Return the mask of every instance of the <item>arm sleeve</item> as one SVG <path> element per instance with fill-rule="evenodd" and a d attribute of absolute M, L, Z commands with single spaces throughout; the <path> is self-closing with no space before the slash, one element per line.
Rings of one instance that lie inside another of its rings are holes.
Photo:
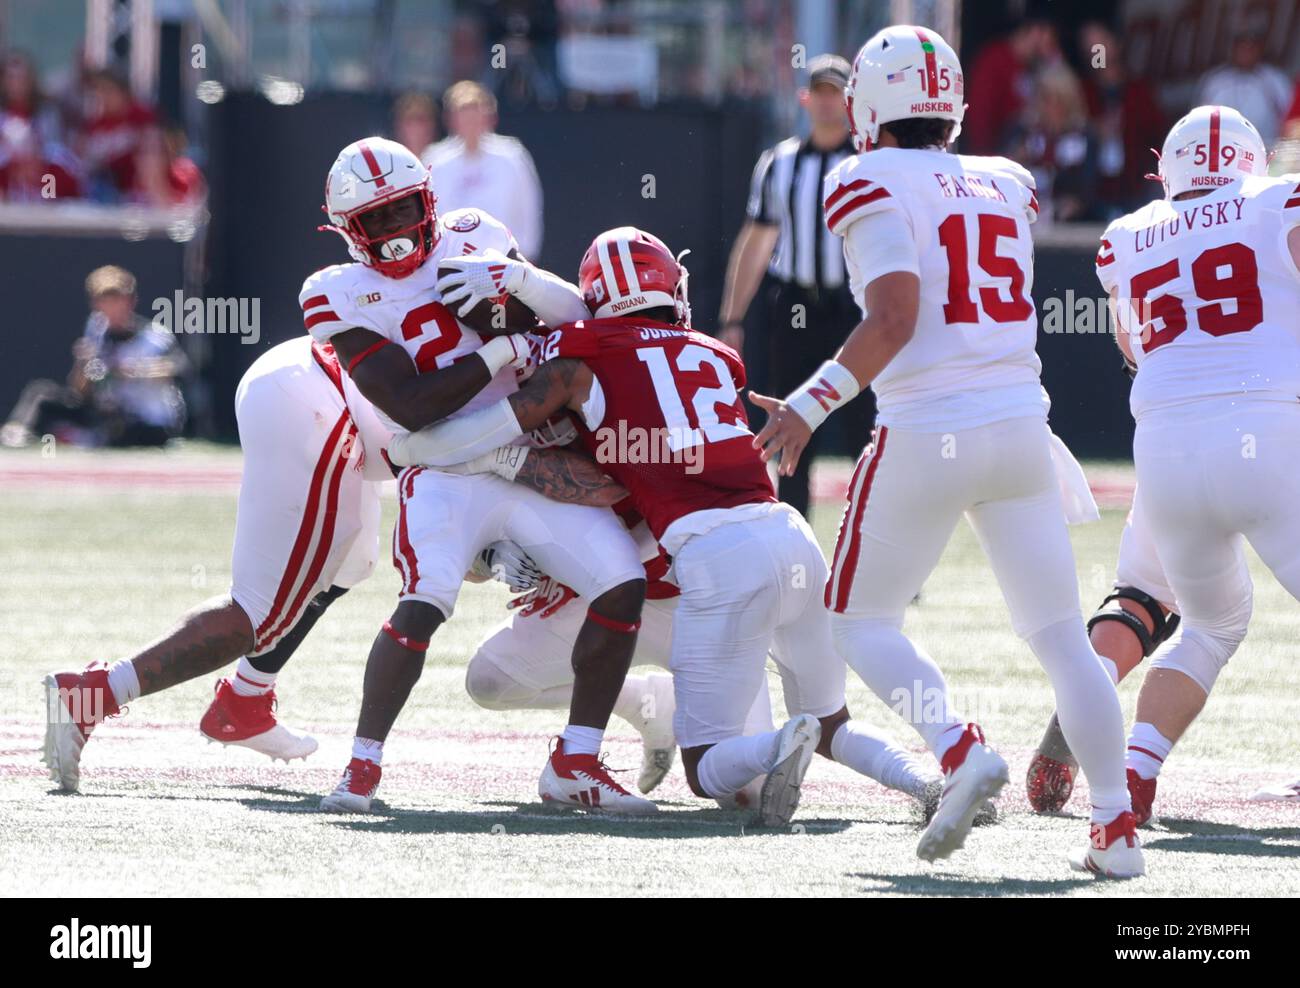
<path fill-rule="evenodd" d="M 418 431 L 394 436 L 388 447 L 388 456 L 396 465 L 455 466 L 507 444 L 524 435 L 508 398 L 494 404 L 467 414 L 459 415 Z"/>
<path fill-rule="evenodd" d="M 514 296 L 531 309 L 546 326 L 553 327 L 590 318 L 591 314 L 588 310 L 578 287 L 546 270 L 530 265 L 523 283 Z"/>
<path fill-rule="evenodd" d="M 908 272 L 919 276 L 919 254 L 912 229 L 905 216 L 897 210 L 890 209 L 871 213 L 853 222 L 844 233 L 845 252 L 861 272 L 863 283 L 868 284 L 887 273 Z"/>

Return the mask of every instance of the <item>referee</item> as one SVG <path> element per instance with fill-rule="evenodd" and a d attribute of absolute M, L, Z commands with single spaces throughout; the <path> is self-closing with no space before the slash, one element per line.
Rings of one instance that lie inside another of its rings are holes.
<path fill-rule="evenodd" d="M 746 354 L 754 384 L 765 386 L 770 394 L 785 395 L 806 381 L 829 355 L 835 353 L 862 318 L 848 285 L 840 239 L 829 232 L 824 221 L 822 189 L 824 176 L 853 151 L 844 98 L 850 67 L 843 58 L 827 54 L 810 60 L 808 88 L 799 91 L 799 101 L 809 115 L 811 126 L 808 138 L 792 137 L 763 152 L 754 169 L 745 222 L 730 255 L 719 323 L 721 340 Z M 806 516 L 809 508 L 809 477 L 813 456 L 830 441 L 838 452 L 854 457 L 869 440 L 874 413 L 874 397 L 867 393 L 841 410 L 840 433 L 816 431 L 793 476 L 779 479 L 779 497 Z"/>

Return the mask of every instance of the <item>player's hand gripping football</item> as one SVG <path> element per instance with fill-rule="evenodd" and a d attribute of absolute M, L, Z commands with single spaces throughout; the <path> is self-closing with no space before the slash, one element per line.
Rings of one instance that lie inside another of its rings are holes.
<path fill-rule="evenodd" d="M 483 301 L 494 303 L 500 302 L 507 295 L 515 294 L 523 284 L 527 276 L 527 264 L 510 258 L 498 250 L 489 248 L 477 255 L 449 259 L 442 262 L 442 268 L 450 268 L 455 270 L 443 276 L 435 286 L 441 295 L 443 304 L 457 312 L 458 316 L 464 317 Z"/>
<path fill-rule="evenodd" d="M 761 458 L 765 463 L 777 457 L 779 476 L 792 476 L 802 453 L 811 439 L 812 430 L 802 417 L 782 400 L 759 394 L 751 390 L 748 395 L 752 402 L 768 414 L 767 422 L 753 441 L 753 447 L 761 451 Z"/>

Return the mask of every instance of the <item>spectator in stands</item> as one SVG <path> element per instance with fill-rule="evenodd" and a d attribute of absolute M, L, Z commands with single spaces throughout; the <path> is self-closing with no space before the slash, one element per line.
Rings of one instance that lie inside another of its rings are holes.
<path fill-rule="evenodd" d="M 135 161 L 144 134 L 156 126 L 155 111 L 134 99 L 124 81 L 110 71 L 97 71 L 89 75 L 90 104 L 82 135 L 81 156 L 90 175 L 91 197 L 103 201 L 118 201 L 129 195 L 136 186 Z"/>
<path fill-rule="evenodd" d="M 438 130 L 436 107 L 432 98 L 421 92 L 409 92 L 400 96 L 395 102 L 393 110 L 393 129 L 394 139 L 418 156 L 437 140 Z"/>
<path fill-rule="evenodd" d="M 44 96 L 33 60 L 26 53 L 13 51 L 0 58 L 0 125 L 11 116 L 29 122 L 34 129 L 42 145 L 58 145 L 62 140 L 62 126 L 58 106 Z"/>
<path fill-rule="evenodd" d="M 61 441 L 90 446 L 158 446 L 180 433 L 187 411 L 176 380 L 187 368 L 187 361 L 170 333 L 157 329 L 136 313 L 136 280 L 127 270 L 112 265 L 95 269 L 85 281 L 92 311 L 83 336 L 73 344 L 74 363 L 65 386 L 49 380 L 32 381 L 24 390 L 0 435 L 0 444 L 18 448 L 50 432 Z"/>
<path fill-rule="evenodd" d="M 1119 38 L 1102 22 L 1088 22 L 1080 30 L 1081 63 L 1085 66 L 1082 82 L 1090 116 L 1098 141 L 1098 194 L 1105 204 L 1106 219 L 1134 210 L 1160 194 L 1160 186 L 1144 177 L 1156 168 L 1150 148 L 1153 136 L 1166 132 L 1167 122 L 1146 79 L 1129 76 Z"/>
<path fill-rule="evenodd" d="M 0 117 L 0 201 L 25 203 L 54 202 L 76 198 L 82 194 L 78 162 L 61 146 L 43 144 L 32 121 L 16 116 Z"/>
<path fill-rule="evenodd" d="M 1009 156 L 1029 168 L 1037 182 L 1041 217 L 1058 221 L 1100 221 L 1104 212 L 1097 200 L 1098 166 L 1097 142 L 1088 122 L 1086 102 L 1078 79 L 1070 68 L 1062 62 L 1053 64 L 1038 73 L 1034 81 L 1035 95 L 1012 139 Z"/>
<path fill-rule="evenodd" d="M 1032 100 L 1034 75 L 1038 69 L 1061 58 L 1055 25 L 1045 18 L 1031 17 L 1020 22 L 1005 38 L 987 43 L 978 53 L 967 76 L 965 88 L 968 107 L 962 124 L 961 151 L 972 154 L 1000 154 L 1006 150 L 1009 133 Z"/>
<path fill-rule="evenodd" d="M 161 207 L 193 204 L 202 201 L 206 194 L 206 185 L 203 175 L 194 162 L 183 154 L 185 143 L 184 133 L 178 128 L 165 129 L 154 126 L 143 133 L 135 155 L 134 170 L 134 186 L 127 198 L 132 202 Z"/>
<path fill-rule="evenodd" d="M 460 81 L 449 88 L 443 99 L 444 119 L 451 136 L 427 148 L 422 157 L 430 169 L 440 212 L 463 207 L 478 207 L 500 220 L 512 231 L 524 257 L 537 258 L 542 242 L 542 189 L 530 154 L 517 139 L 494 134 L 497 118 L 497 103 L 492 93 L 473 81 Z"/>
<path fill-rule="evenodd" d="M 1229 64 L 1210 70 L 1201 80 L 1197 102 L 1202 105 L 1213 104 L 1232 106 L 1255 124 L 1266 147 L 1271 148 L 1279 135 L 1282 123 L 1292 100 L 1292 82 L 1283 71 L 1263 61 L 1266 33 L 1260 26 L 1247 24 L 1239 27 L 1233 37 Z"/>

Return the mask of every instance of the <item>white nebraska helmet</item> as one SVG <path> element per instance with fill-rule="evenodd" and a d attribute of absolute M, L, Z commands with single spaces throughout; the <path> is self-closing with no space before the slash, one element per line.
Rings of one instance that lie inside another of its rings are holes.
<path fill-rule="evenodd" d="M 347 243 L 351 258 L 394 278 L 406 277 L 421 266 L 438 240 L 434 194 L 428 170 L 416 155 L 398 142 L 379 137 L 371 137 L 354 142 L 343 149 L 331 167 L 326 180 L 324 210 L 332 225 L 319 228 L 339 233 Z M 413 193 L 421 198 L 422 216 L 418 224 L 371 239 L 360 222 L 362 213 Z"/>
<path fill-rule="evenodd" d="M 1235 109 L 1225 106 L 1206 105 L 1194 108 L 1171 128 L 1159 157 L 1159 176 L 1168 199 L 1191 190 L 1216 188 L 1247 175 L 1261 175 L 1266 173 L 1268 155 L 1260 134 L 1252 123 Z"/>
<path fill-rule="evenodd" d="M 882 30 L 869 39 L 857 54 L 845 93 L 846 103 L 855 146 L 859 152 L 868 150 L 878 141 L 880 124 L 915 117 L 951 120 L 955 125 L 948 140 L 956 140 L 964 114 L 964 79 L 957 55 L 944 39 L 934 31 L 917 26 L 897 25 Z"/>

